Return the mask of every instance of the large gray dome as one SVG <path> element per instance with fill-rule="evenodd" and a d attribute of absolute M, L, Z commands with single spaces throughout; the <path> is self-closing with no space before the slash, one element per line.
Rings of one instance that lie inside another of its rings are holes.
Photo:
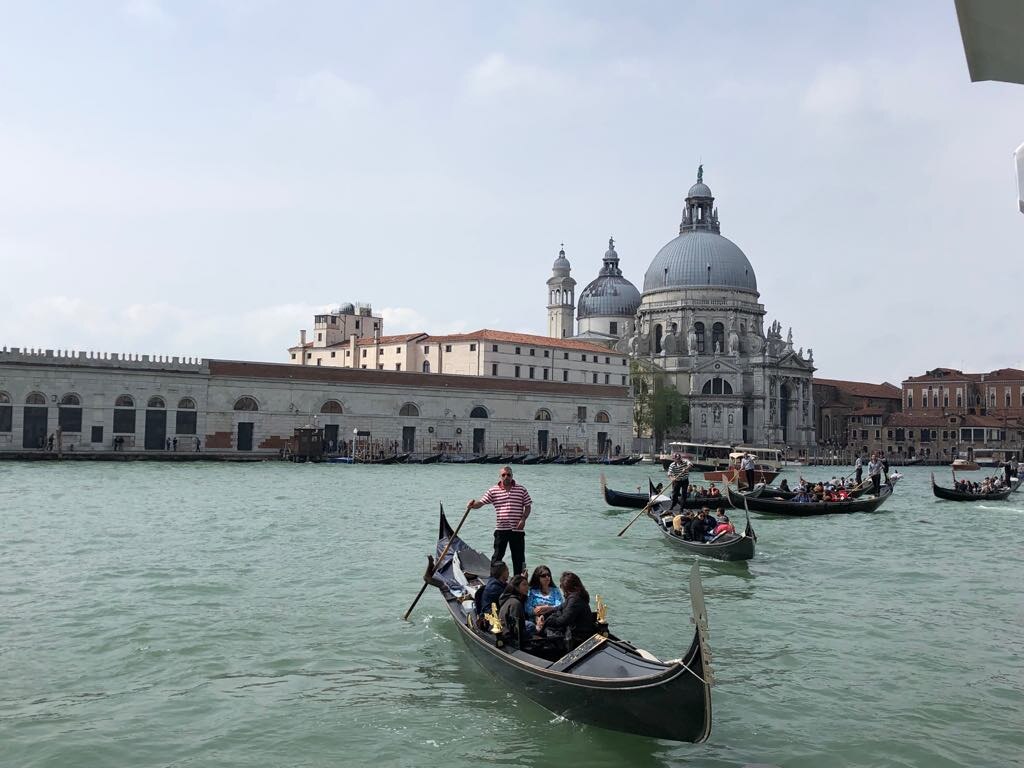
<path fill-rule="evenodd" d="M 722 287 L 757 292 L 756 278 L 752 266 L 743 251 L 730 240 L 714 232 L 687 230 L 665 245 L 654 258 L 645 274 L 644 292 L 670 288 L 701 287 Z"/>
<path fill-rule="evenodd" d="M 577 316 L 579 320 L 596 317 L 632 317 L 636 312 L 640 304 L 641 297 L 637 288 L 623 276 L 619 264 L 619 258 L 614 246 L 614 240 L 610 237 L 608 249 L 603 257 L 603 265 L 598 277 L 586 286 L 579 296 Z"/>

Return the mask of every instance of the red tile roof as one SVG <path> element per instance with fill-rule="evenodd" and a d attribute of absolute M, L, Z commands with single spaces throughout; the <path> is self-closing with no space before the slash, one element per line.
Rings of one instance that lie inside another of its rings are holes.
<path fill-rule="evenodd" d="M 812 386 L 828 386 L 833 387 L 847 394 L 858 397 L 902 400 L 902 393 L 901 389 L 887 382 L 880 384 L 819 378 L 812 378 Z"/>
<path fill-rule="evenodd" d="M 956 369 L 940 367 L 927 372 L 923 375 L 908 378 L 903 382 L 924 383 L 954 381 L 990 382 L 995 381 L 1024 381 L 1024 370 L 1009 368 L 998 369 L 987 373 L 965 373 Z"/>

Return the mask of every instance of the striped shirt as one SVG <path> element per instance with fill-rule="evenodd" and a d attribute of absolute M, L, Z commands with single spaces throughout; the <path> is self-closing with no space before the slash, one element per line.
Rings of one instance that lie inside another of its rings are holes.
<path fill-rule="evenodd" d="M 670 478 L 674 481 L 680 481 L 684 479 L 688 479 L 688 475 L 692 464 L 687 460 L 683 460 L 681 461 L 673 461 L 667 471 Z"/>
<path fill-rule="evenodd" d="M 527 489 L 513 481 L 512 485 L 507 490 L 500 484 L 494 486 L 488 490 L 480 500 L 481 504 L 493 504 L 496 511 L 496 530 L 513 530 L 518 528 L 524 517 L 525 507 L 533 505 Z"/>

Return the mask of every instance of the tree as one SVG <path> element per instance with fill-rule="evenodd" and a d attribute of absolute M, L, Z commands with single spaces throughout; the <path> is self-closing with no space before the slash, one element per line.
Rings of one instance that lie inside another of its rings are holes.
<path fill-rule="evenodd" d="M 649 361 L 635 360 L 631 363 L 631 379 L 633 383 L 634 405 L 634 429 L 638 438 L 649 432 L 654 437 L 655 445 L 661 445 L 666 433 L 689 422 L 689 411 L 688 400 L 675 387 L 664 370 Z"/>
<path fill-rule="evenodd" d="M 653 429 L 657 445 L 662 443 L 666 432 L 673 431 L 689 422 L 689 407 L 688 400 L 673 386 L 664 380 L 656 389 L 653 400 L 652 417 Z"/>

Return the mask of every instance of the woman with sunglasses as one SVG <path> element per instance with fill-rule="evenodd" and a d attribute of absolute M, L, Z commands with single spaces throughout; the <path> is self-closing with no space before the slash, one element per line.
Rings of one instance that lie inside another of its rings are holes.
<path fill-rule="evenodd" d="M 553 582 L 552 573 L 548 567 L 542 565 L 535 568 L 529 582 L 529 591 L 527 597 L 525 610 L 528 620 L 535 621 L 540 617 L 553 611 L 564 603 L 564 598 L 560 589 Z"/>
<path fill-rule="evenodd" d="M 565 604 L 550 613 L 539 617 L 537 621 L 537 631 L 546 630 L 548 637 L 563 637 L 566 651 L 571 651 L 594 634 L 597 628 L 589 602 L 589 594 L 578 576 L 571 572 L 563 572 L 559 585 L 566 598 Z"/>

